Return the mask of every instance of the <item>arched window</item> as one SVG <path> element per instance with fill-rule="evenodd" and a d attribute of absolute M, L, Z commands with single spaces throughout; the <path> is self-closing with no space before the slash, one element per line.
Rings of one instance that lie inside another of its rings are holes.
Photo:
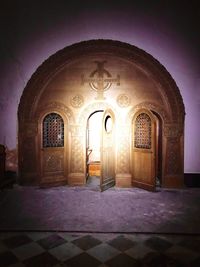
<path fill-rule="evenodd" d="M 151 147 L 151 118 L 146 113 L 142 113 L 138 115 L 135 122 L 135 133 L 134 146 L 137 148 L 150 149 Z"/>
<path fill-rule="evenodd" d="M 64 145 L 64 122 L 62 118 L 59 114 L 55 113 L 51 113 L 47 115 L 46 115 L 43 121 L 43 147 L 63 147 Z"/>

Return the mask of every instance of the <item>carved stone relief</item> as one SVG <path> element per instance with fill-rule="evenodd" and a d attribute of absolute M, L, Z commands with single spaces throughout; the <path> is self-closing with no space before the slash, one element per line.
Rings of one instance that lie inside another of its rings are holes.
<path fill-rule="evenodd" d="M 169 120 L 170 122 L 170 118 L 169 116 L 163 108 L 156 104 L 148 102 L 143 102 L 135 106 L 131 110 L 129 114 L 129 118 L 132 118 L 132 114 L 133 114 L 139 110 L 141 109 L 145 109 L 154 111 L 160 115 L 163 120 L 167 123 Z"/>
<path fill-rule="evenodd" d="M 130 129 L 126 124 L 122 124 L 119 126 L 121 130 L 119 136 L 120 142 L 118 143 L 117 156 L 117 173 L 129 173 L 130 171 Z"/>
<path fill-rule="evenodd" d="M 167 141 L 167 147 L 166 164 L 166 173 L 167 175 L 171 175 L 180 174 L 181 170 L 180 161 L 180 145 L 179 138 L 173 137 L 175 138 L 168 138 Z"/>
<path fill-rule="evenodd" d="M 71 156 L 70 167 L 70 171 L 74 173 L 79 173 L 84 171 L 84 166 L 83 146 L 83 128 L 79 125 L 72 125 L 70 126 L 71 134 Z"/>
<path fill-rule="evenodd" d="M 96 62 L 93 62 L 97 64 L 97 68 L 93 71 L 91 73 L 89 77 L 90 78 L 85 78 L 83 74 L 81 78 L 82 80 L 82 85 L 83 85 L 88 82 L 91 88 L 92 89 L 97 92 L 97 96 L 96 98 L 97 100 L 101 100 L 105 99 L 104 95 L 104 91 L 108 90 L 114 82 L 115 84 L 119 86 L 120 84 L 120 77 L 118 74 L 116 78 L 112 78 L 112 76 L 109 71 L 104 68 L 104 66 L 107 61 L 103 60 L 105 61 L 94 61 Z"/>
<path fill-rule="evenodd" d="M 120 173 L 129 173 L 130 164 L 129 163 L 129 151 L 130 145 L 129 138 L 127 137 L 122 137 L 118 148 L 117 163 L 117 172 Z"/>
<path fill-rule="evenodd" d="M 71 172 L 76 173 L 78 173 L 83 172 L 83 147 L 81 142 L 80 137 L 73 136 L 72 139 L 71 159 Z"/>
<path fill-rule="evenodd" d="M 167 137 L 178 137 L 183 134 L 183 130 L 181 125 L 175 124 L 165 124 L 164 129 L 164 135 Z"/>
<path fill-rule="evenodd" d="M 39 118 L 42 113 L 48 110 L 49 112 L 56 111 L 54 110 L 61 111 L 64 115 L 65 113 L 66 117 L 70 120 L 69 121 L 73 122 L 74 120 L 73 112 L 66 106 L 63 104 L 59 102 L 60 103 L 56 102 L 53 102 L 45 104 L 45 106 L 38 107 L 38 109 L 36 113 L 36 117 Z"/>
<path fill-rule="evenodd" d="M 72 106 L 75 108 L 81 108 L 79 107 L 83 106 L 84 102 L 84 99 L 82 95 L 78 94 L 74 95 L 76 96 L 71 97 L 71 101 L 70 101 Z"/>
<path fill-rule="evenodd" d="M 117 98 L 117 102 L 120 107 L 124 108 L 129 106 L 130 104 L 130 99 L 128 95 L 124 94 L 120 94 Z"/>

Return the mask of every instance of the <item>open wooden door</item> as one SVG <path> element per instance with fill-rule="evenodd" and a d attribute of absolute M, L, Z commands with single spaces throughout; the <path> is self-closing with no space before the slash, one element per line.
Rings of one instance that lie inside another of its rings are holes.
<path fill-rule="evenodd" d="M 133 181 L 133 185 L 147 190 L 154 191 L 156 186 L 156 145 L 156 120 L 153 114 L 149 111 L 143 109 L 136 113 L 134 117 L 132 126 L 133 130 L 132 158 L 132 167 Z"/>
<path fill-rule="evenodd" d="M 102 123 L 102 132 L 101 153 L 101 169 L 100 186 L 100 190 L 103 191 L 115 185 L 115 139 L 114 141 L 115 134 L 114 119 L 114 115 L 112 111 L 107 109 L 104 113 Z"/>
<path fill-rule="evenodd" d="M 90 143 L 89 145 L 89 120 L 87 121 L 86 132 L 86 181 L 88 180 L 89 174 L 89 157 L 92 151 L 89 147 Z"/>

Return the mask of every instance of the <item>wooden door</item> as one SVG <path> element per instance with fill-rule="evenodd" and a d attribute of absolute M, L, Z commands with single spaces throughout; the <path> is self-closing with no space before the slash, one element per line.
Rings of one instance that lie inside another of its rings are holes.
<path fill-rule="evenodd" d="M 141 110 L 134 116 L 132 128 L 133 128 L 132 156 L 132 164 L 133 184 L 134 186 L 153 191 L 156 185 L 156 165 L 155 161 L 156 157 L 156 121 L 154 115 L 150 111 L 146 110 Z"/>
<path fill-rule="evenodd" d="M 59 114 L 55 113 L 48 113 L 44 118 L 42 122 L 42 126 L 41 146 L 41 183 L 58 183 L 62 181 L 66 180 L 65 175 L 65 160 L 64 137 L 64 122 L 62 118 Z"/>
<path fill-rule="evenodd" d="M 103 115 L 102 124 L 102 132 L 101 153 L 101 168 L 100 187 L 101 191 L 103 191 L 115 185 L 115 134 L 114 115 L 112 111 L 110 110 L 106 110 Z"/>

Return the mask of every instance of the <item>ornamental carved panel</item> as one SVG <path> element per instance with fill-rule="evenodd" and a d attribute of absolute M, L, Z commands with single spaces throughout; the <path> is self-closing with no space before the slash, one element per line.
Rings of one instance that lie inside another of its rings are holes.
<path fill-rule="evenodd" d="M 117 151 L 117 157 L 116 172 L 119 173 L 129 173 L 130 171 L 130 137 L 131 131 L 128 124 L 120 124 L 119 129 L 120 127 L 120 132 L 118 135 L 120 142 L 118 142 Z"/>
<path fill-rule="evenodd" d="M 119 144 L 117 160 L 117 172 L 120 173 L 128 173 L 129 171 L 130 166 L 129 161 L 129 146 L 130 148 L 129 141 L 129 137 L 122 137 L 121 135 L 120 140 L 121 140 Z"/>
<path fill-rule="evenodd" d="M 117 98 L 117 102 L 118 104 L 121 108 L 125 108 L 129 106 L 130 104 L 130 99 L 128 95 L 124 94 L 120 94 Z"/>
<path fill-rule="evenodd" d="M 71 172 L 76 173 L 84 172 L 83 171 L 83 146 L 81 140 L 82 139 L 78 136 L 73 136 L 72 139 L 71 159 Z"/>
<path fill-rule="evenodd" d="M 44 172 L 59 172 L 64 171 L 64 156 L 62 151 L 53 151 L 55 152 L 45 153 L 44 158 Z"/>
<path fill-rule="evenodd" d="M 181 170 L 181 163 L 180 158 L 181 160 L 180 153 L 180 139 L 178 138 L 168 138 L 167 141 L 166 166 L 166 174 L 169 175 L 173 175 L 180 174 Z"/>
<path fill-rule="evenodd" d="M 70 103 L 71 101 L 71 105 L 75 108 L 81 108 L 82 107 L 84 103 L 84 99 L 82 95 L 78 94 L 77 94 L 72 97 L 71 98 Z"/>
<path fill-rule="evenodd" d="M 164 135 L 167 137 L 173 137 L 171 138 L 179 137 L 183 132 L 182 126 L 178 124 L 166 124 L 164 128 Z"/>

